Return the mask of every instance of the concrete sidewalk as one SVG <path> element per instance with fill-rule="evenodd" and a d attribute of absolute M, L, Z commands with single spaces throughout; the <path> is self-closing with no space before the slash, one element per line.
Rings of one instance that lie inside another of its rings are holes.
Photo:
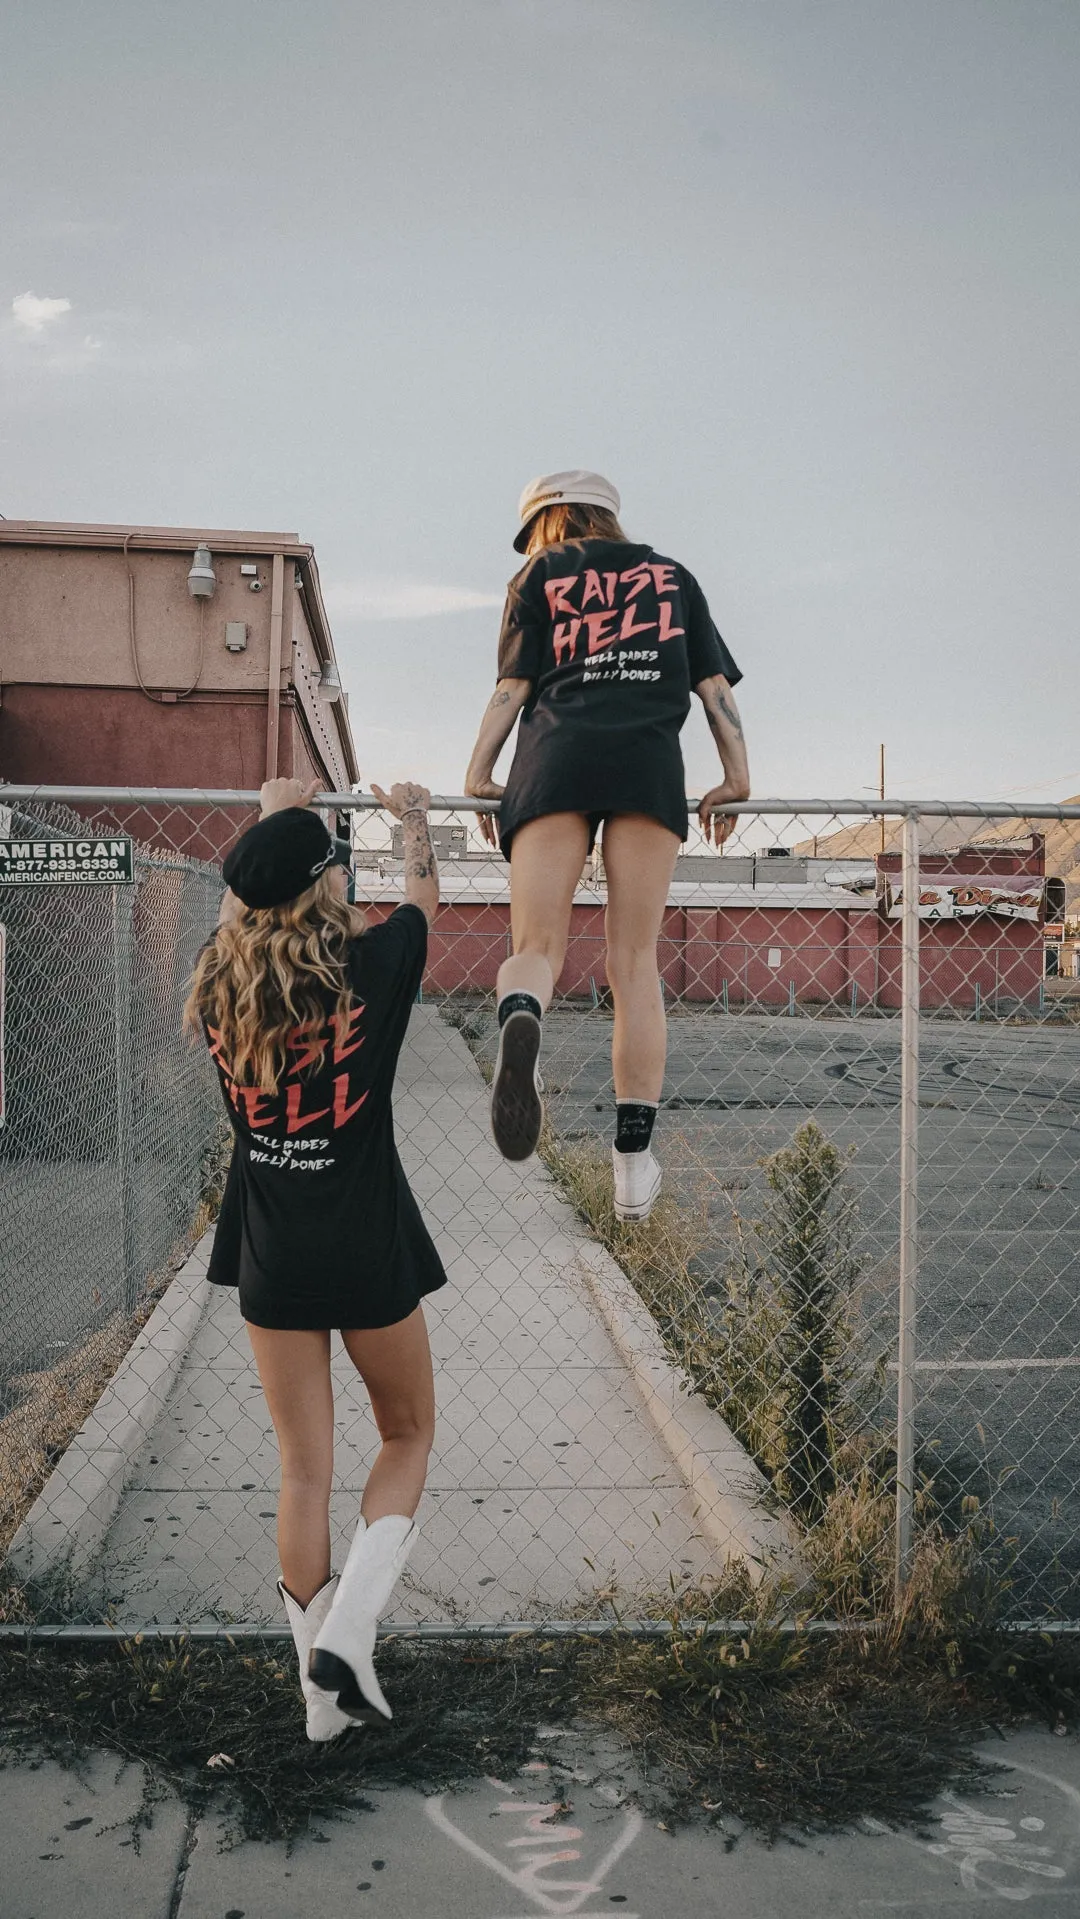
<path fill-rule="evenodd" d="M 784 1544 L 780 1524 L 753 1512 L 760 1481 L 720 1420 L 681 1392 L 639 1307 L 634 1337 L 616 1348 L 607 1328 L 635 1310 L 619 1270 L 584 1232 L 537 1161 L 522 1171 L 502 1162 L 489 1136 L 486 1087 L 465 1042 L 430 1008 L 417 1008 L 402 1061 L 396 1110 L 403 1159 L 449 1271 L 450 1283 L 427 1307 L 436 1362 L 439 1426 L 419 1540 L 395 1606 L 395 1622 L 519 1621 L 581 1611 L 594 1617 L 614 1595 L 623 1614 L 648 1593 L 661 1594 L 721 1571 L 727 1551 Z M 234 1294 L 214 1289 L 210 1295 L 163 1410 L 131 1465 L 122 1502 L 106 1537 L 98 1574 L 119 1624 L 279 1620 L 275 1590 L 276 1448 Z M 337 1450 L 333 1519 L 341 1542 L 350 1534 L 376 1437 L 365 1394 L 343 1353 L 336 1358 Z"/>
<path fill-rule="evenodd" d="M 513 1780 L 486 1780 L 430 1799 L 406 1790 L 373 1795 L 372 1809 L 327 1822 L 289 1853 L 283 1844 L 247 1843 L 228 1851 L 220 1819 L 194 1820 L 177 1799 L 161 1802 L 137 1852 L 128 1826 L 143 1788 L 140 1768 L 103 1753 L 76 1775 L 51 1764 L 5 1772 L 0 1827 L 5 1867 L 0 1907 L 6 1919 L 292 1919 L 301 1911 L 332 1919 L 368 1912 L 392 1919 L 525 1919 L 534 1914 L 622 1915 L 622 1919 L 791 1919 L 938 1919 L 941 1914 L 975 1918 L 1028 1900 L 1044 1919 L 1071 1919 L 1080 1909 L 1080 1745 L 1031 1730 L 993 1743 L 983 1756 L 1006 1767 L 986 1793 L 943 1798 L 919 1836 L 868 1826 L 854 1835 L 767 1847 L 752 1839 L 694 1826 L 672 1835 L 634 1805 L 635 1780 L 618 1748 L 587 1746 L 559 1729 L 543 1728 L 531 1762 Z"/>

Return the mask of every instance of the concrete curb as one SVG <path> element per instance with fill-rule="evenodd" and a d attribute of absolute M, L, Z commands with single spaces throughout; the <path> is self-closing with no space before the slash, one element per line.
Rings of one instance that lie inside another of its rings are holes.
<path fill-rule="evenodd" d="M 214 1228 L 202 1237 L 173 1279 L 81 1428 L 70 1442 L 14 1536 L 4 1566 L 19 1579 L 38 1581 L 61 1569 L 73 1580 L 85 1574 L 100 1550 L 120 1504 L 132 1463 L 161 1413 L 210 1295 L 206 1273 Z"/>
<path fill-rule="evenodd" d="M 722 1548 L 727 1562 L 743 1564 L 755 1586 L 769 1576 L 804 1577 L 795 1529 L 784 1515 L 767 1509 L 768 1481 L 724 1421 L 694 1390 L 667 1354 L 654 1319 L 615 1260 L 600 1243 L 584 1243 L 579 1261 L 582 1274 L 615 1346 L 633 1378 L 649 1418 L 700 1503 L 700 1528 Z"/>

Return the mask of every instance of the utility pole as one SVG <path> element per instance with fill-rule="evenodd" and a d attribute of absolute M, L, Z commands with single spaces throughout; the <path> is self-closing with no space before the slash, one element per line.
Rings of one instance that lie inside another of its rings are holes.
<path fill-rule="evenodd" d="M 879 796 L 884 806 L 885 794 L 885 744 L 881 743 L 879 749 Z M 881 815 L 880 828 L 880 850 L 884 854 L 886 842 L 886 834 L 885 815 L 883 810 Z"/>

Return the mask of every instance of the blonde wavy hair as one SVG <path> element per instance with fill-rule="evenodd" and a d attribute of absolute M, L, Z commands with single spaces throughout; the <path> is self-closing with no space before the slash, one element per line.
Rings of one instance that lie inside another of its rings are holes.
<path fill-rule="evenodd" d="M 233 915 L 221 924 L 197 961 L 184 1014 L 185 1027 L 194 1036 L 201 1036 L 204 1023 L 219 1035 L 223 1061 L 237 1083 L 276 1093 L 287 1063 L 289 1038 L 299 1028 L 319 1029 L 331 1011 L 344 1019 L 352 999 L 345 962 L 348 943 L 366 929 L 364 914 L 340 897 L 328 868 L 305 893 L 282 905 L 265 909 L 250 908 L 237 901 Z"/>
<path fill-rule="evenodd" d="M 609 510 L 583 503 L 552 504 L 541 510 L 529 524 L 529 535 L 525 551 L 527 557 L 548 546 L 575 539 L 596 538 L 625 541 L 626 537 L 616 516 Z"/>

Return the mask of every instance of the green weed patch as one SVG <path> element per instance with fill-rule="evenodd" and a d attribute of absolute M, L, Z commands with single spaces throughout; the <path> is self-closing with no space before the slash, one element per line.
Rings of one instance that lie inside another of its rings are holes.
<path fill-rule="evenodd" d="M 396 1716 L 385 1729 L 354 1731 L 323 1747 L 307 1742 L 292 1649 L 187 1641 L 75 1646 L 25 1643 L 0 1647 L 0 1679 L 6 1704 L 0 1759 L 12 1764 L 49 1756 L 70 1764 L 92 1750 L 111 1749 L 146 1768 L 143 1822 L 164 1790 L 177 1791 L 197 1811 L 221 1804 L 233 1836 L 293 1840 L 313 1822 L 370 1805 L 370 1794 L 400 1785 L 434 1791 L 489 1773 L 505 1778 L 533 1754 L 538 1726 L 573 1727 L 576 1740 L 616 1733 L 650 1810 L 670 1823 L 691 1818 L 740 1822 L 769 1837 L 850 1829 L 866 1816 L 895 1825 L 917 1825 L 944 1788 L 974 1790 L 988 1774 L 972 1750 L 988 1727 L 1038 1716 L 1051 1724 L 1075 1722 L 1080 1698 L 1080 1648 L 1070 1639 L 991 1637 L 949 1640 L 911 1633 L 790 1634 L 763 1622 L 744 1637 L 675 1632 L 668 1638 L 521 1639 L 489 1644 L 395 1640 L 384 1643 L 379 1668 Z M 558 1773 L 558 1748 L 546 1742 L 543 1751 Z"/>

